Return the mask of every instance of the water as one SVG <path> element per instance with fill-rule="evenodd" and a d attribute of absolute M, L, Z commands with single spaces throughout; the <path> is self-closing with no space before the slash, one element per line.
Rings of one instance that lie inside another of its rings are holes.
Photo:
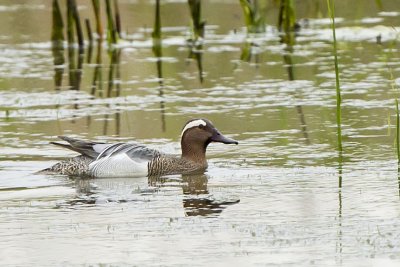
<path fill-rule="evenodd" d="M 336 149 L 335 97 L 331 34 L 324 1 L 307 1 L 297 8 L 301 28 L 291 53 L 281 43 L 275 27 L 277 7 L 269 7 L 266 34 L 246 36 L 240 5 L 224 1 L 203 1 L 203 15 L 207 21 L 206 39 L 199 55 L 187 47 L 189 16 L 187 4 L 171 0 L 161 6 L 163 43 L 161 62 L 152 50 L 151 29 L 155 4 L 146 2 L 120 1 L 123 29 L 128 32 L 113 56 L 105 47 L 94 46 L 90 58 L 88 48 L 80 59 L 76 50 L 52 51 L 50 42 L 51 8 L 45 0 L 31 1 L 5 1 L 0 7 L 0 159 L 0 264 L 13 266 L 104 265 L 249 266 L 272 265 L 297 266 L 395 266 L 399 265 L 400 187 L 394 143 L 395 131 L 395 99 L 399 85 L 399 9 L 396 1 L 385 1 L 381 11 L 374 1 L 356 1 L 349 7 L 345 0 L 336 2 L 337 32 L 343 96 L 343 133 L 344 157 L 341 165 Z M 204 175 L 121 179 L 74 179 L 63 176 L 39 175 L 34 173 L 75 154 L 50 145 L 61 134 L 108 142 L 135 140 L 169 153 L 179 153 L 179 135 L 185 120 L 195 117 L 208 117 L 222 133 L 240 141 L 238 146 L 211 144 L 208 151 L 209 169 Z M 90 1 L 80 1 L 81 18 L 92 17 Z M 250 46 L 252 53 L 248 61 L 239 59 Z M 341 178 L 342 188 L 337 188 Z"/>

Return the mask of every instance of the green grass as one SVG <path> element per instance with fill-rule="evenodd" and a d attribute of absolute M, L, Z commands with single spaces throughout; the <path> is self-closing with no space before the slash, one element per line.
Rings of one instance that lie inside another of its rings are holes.
<path fill-rule="evenodd" d="M 240 0 L 240 2 L 243 12 L 247 29 L 248 33 L 261 33 L 265 32 L 265 20 L 264 13 L 258 1 L 252 0 Z"/>
<path fill-rule="evenodd" d="M 337 47 L 336 35 L 335 24 L 335 11 L 334 0 L 327 0 L 328 9 L 331 20 L 331 24 L 333 35 L 333 52 L 334 56 L 335 76 L 336 98 L 336 112 L 337 134 L 337 143 L 339 152 L 342 153 L 343 150 L 342 143 L 341 118 L 341 103 L 342 101 L 340 85 L 339 68 L 338 64 Z"/>

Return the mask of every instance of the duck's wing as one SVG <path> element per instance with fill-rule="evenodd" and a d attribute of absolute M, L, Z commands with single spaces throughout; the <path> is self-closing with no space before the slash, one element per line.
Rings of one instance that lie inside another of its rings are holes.
<path fill-rule="evenodd" d="M 159 151 L 145 147 L 145 146 L 133 143 L 119 143 L 111 145 L 102 151 L 96 159 L 89 166 L 90 174 L 96 177 L 123 177 L 146 176 L 148 175 L 148 162 L 162 154 Z"/>
<path fill-rule="evenodd" d="M 112 145 L 110 144 L 99 142 L 94 142 L 77 139 L 65 136 L 59 136 L 59 138 L 67 142 L 69 144 L 65 144 L 56 142 L 52 142 L 50 143 L 65 148 L 66 148 L 74 151 L 94 159 L 98 157 L 101 153 L 103 151 L 108 147 Z"/>
<path fill-rule="evenodd" d="M 157 150 L 148 148 L 146 146 L 135 143 L 117 143 L 108 146 L 100 153 L 96 159 L 97 160 L 104 158 L 109 158 L 118 156 L 124 154 L 129 158 L 134 161 L 138 162 L 143 161 L 149 161 L 154 158 L 160 156 L 162 153 Z"/>

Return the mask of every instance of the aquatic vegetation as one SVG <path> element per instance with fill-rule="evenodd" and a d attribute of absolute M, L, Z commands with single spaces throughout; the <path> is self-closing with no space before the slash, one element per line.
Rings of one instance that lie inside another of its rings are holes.
<path fill-rule="evenodd" d="M 98 39 L 102 40 L 103 36 L 103 29 L 101 20 L 100 9 L 100 0 L 92 0 L 92 4 L 95 16 L 96 22 L 96 30 Z"/>
<path fill-rule="evenodd" d="M 293 0 L 281 0 L 280 3 L 279 13 L 278 20 L 278 29 L 279 31 L 284 33 L 285 34 L 281 34 L 282 42 L 285 43 L 290 46 L 294 45 L 294 38 L 296 27 L 296 20 L 294 2 Z"/>
<path fill-rule="evenodd" d="M 108 44 L 116 44 L 118 40 L 118 33 L 116 25 L 116 21 L 115 23 L 114 18 L 112 11 L 110 0 L 107 0 L 105 1 L 106 5 L 107 25 L 107 40 Z"/>
<path fill-rule="evenodd" d="M 84 44 L 84 38 L 79 15 L 77 5 L 75 0 L 68 0 L 67 3 L 67 7 L 68 37 L 69 44 L 70 46 L 73 44 L 74 40 L 74 27 L 75 27 L 77 39 L 78 39 L 78 44 L 80 52 L 83 52 Z"/>
<path fill-rule="evenodd" d="M 52 9 L 52 31 L 51 35 L 52 45 L 53 48 L 63 48 L 64 36 L 63 30 L 64 26 L 64 24 L 62 18 L 60 7 L 58 1 L 59 0 L 53 0 Z"/>
<path fill-rule="evenodd" d="M 400 120 L 399 107 L 398 100 L 396 97 L 395 101 L 396 113 L 396 149 L 398 162 L 400 163 Z"/>
<path fill-rule="evenodd" d="M 188 0 L 188 4 L 190 9 L 191 18 L 191 22 L 192 40 L 196 41 L 200 38 L 204 38 L 205 25 L 205 21 L 201 19 L 201 0 Z"/>
<path fill-rule="evenodd" d="M 246 26 L 248 31 L 248 33 L 261 33 L 265 32 L 265 17 L 264 10 L 260 3 L 260 1 L 254 0 L 239 0 L 242 8 Z"/>
<path fill-rule="evenodd" d="M 341 105 L 342 101 L 340 85 L 339 69 L 337 51 L 337 45 L 335 25 L 335 11 L 334 0 L 327 0 L 328 9 L 331 20 L 331 24 L 333 37 L 333 52 L 334 56 L 335 76 L 336 98 L 336 112 L 337 134 L 337 139 L 338 151 L 341 153 L 343 150 L 342 145 L 342 141 L 341 118 Z"/>

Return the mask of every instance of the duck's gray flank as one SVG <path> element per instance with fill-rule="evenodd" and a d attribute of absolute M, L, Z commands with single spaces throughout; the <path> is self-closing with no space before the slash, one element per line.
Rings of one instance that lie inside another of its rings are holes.
<path fill-rule="evenodd" d="M 109 144 L 101 142 L 96 142 L 86 141 L 69 137 L 61 136 L 59 137 L 68 143 L 63 143 L 51 142 L 54 144 L 80 153 L 81 155 L 60 162 L 43 171 L 76 176 L 111 177 L 154 176 L 173 174 L 184 174 L 204 172 L 208 166 L 206 158 L 206 148 L 212 142 L 218 142 L 228 144 L 238 144 L 238 142 L 222 135 L 213 125 L 208 119 L 194 119 L 187 122 L 183 128 L 181 136 L 181 146 L 182 154 L 179 156 L 165 154 L 137 143 L 121 143 Z"/>

